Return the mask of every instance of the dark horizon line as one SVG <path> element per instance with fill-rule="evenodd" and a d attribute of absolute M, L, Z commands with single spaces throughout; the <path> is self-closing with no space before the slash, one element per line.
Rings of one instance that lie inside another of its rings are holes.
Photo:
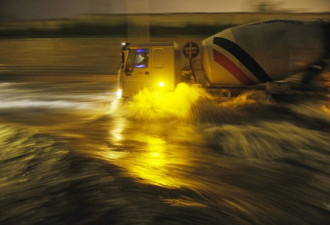
<path fill-rule="evenodd" d="M 19 19 L 1 18 L 1 15 L 0 18 L 0 22 L 5 22 L 3 21 L 12 22 L 33 21 L 49 21 L 66 20 L 70 20 L 81 17 L 82 16 L 116 16 L 143 15 L 169 15 L 190 14 L 306 14 L 304 15 L 311 14 L 329 14 L 330 16 L 330 12 L 306 12 L 284 11 L 279 11 L 261 12 L 239 11 L 235 12 L 166 12 L 158 13 L 160 12 L 154 13 L 85 13 L 73 15 L 69 17 L 48 18 L 40 19 Z"/>

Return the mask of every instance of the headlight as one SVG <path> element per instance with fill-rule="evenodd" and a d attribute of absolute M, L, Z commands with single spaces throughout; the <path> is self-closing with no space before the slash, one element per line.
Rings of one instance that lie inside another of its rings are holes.
<path fill-rule="evenodd" d="M 122 95 L 122 89 L 118 89 L 116 93 L 116 95 L 119 99 Z"/>
<path fill-rule="evenodd" d="M 158 83 L 158 86 L 161 87 L 165 87 L 165 83 L 161 81 L 161 82 Z"/>

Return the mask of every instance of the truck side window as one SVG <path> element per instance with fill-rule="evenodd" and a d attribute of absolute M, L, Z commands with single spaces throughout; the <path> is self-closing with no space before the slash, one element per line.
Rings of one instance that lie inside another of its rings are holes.
<path fill-rule="evenodd" d="M 131 75 L 135 67 L 136 68 L 146 68 L 148 67 L 149 55 L 149 50 L 147 49 L 130 49 L 129 51 L 126 65 L 125 70 L 126 75 Z"/>
<path fill-rule="evenodd" d="M 135 62 L 135 66 L 133 67 L 138 68 L 146 68 L 148 67 L 148 63 L 149 53 L 148 49 L 137 49 L 136 51 Z"/>

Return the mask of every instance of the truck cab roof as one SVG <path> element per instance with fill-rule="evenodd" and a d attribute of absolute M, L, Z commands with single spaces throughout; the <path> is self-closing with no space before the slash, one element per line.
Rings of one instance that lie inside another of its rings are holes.
<path fill-rule="evenodd" d="M 174 46 L 178 45 L 174 42 L 143 42 L 139 43 L 126 43 L 126 47 L 144 47 L 153 46 L 151 47 L 160 46 Z"/>

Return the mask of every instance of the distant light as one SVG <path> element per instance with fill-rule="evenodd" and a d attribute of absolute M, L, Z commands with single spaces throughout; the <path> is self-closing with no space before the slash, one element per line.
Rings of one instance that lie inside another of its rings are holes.
<path fill-rule="evenodd" d="M 122 89 L 118 89 L 116 93 L 116 95 L 119 99 L 122 95 Z"/>
<path fill-rule="evenodd" d="M 160 87 L 165 87 L 165 83 L 163 82 L 159 82 L 158 85 Z"/>
<path fill-rule="evenodd" d="M 144 53 L 148 53 L 148 49 L 136 49 L 136 52 L 142 54 Z"/>
<path fill-rule="evenodd" d="M 122 46 L 126 46 L 126 42 L 122 42 L 121 44 Z"/>

